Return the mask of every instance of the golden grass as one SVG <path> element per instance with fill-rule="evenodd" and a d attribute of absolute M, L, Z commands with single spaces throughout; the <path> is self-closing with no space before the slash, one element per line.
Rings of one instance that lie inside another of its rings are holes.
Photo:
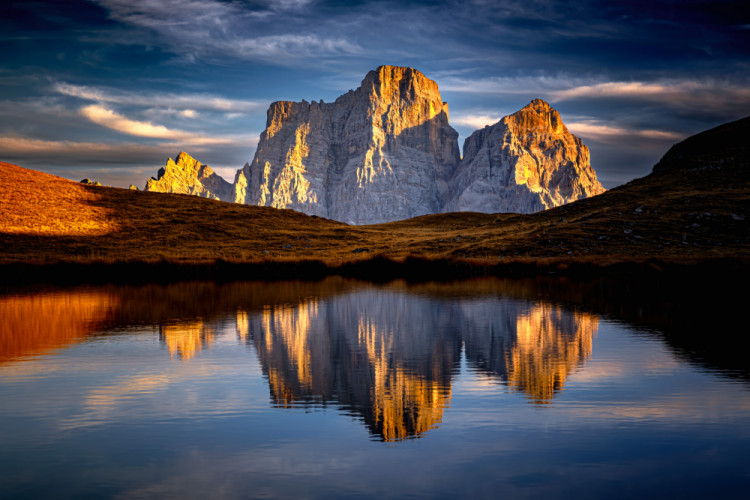
<path fill-rule="evenodd" d="M 681 262 L 750 257 L 750 183 L 744 170 L 680 171 L 646 177 L 592 198 L 532 215 L 461 213 L 429 215 L 398 222 L 358 227 L 287 210 L 232 204 L 185 195 L 163 194 L 85 185 L 0 162 L 0 264 L 77 262 L 81 264 L 174 263 L 197 266 L 219 263 L 294 267 L 301 263 L 331 267 L 363 263 L 376 257 L 401 262 L 412 257 L 430 262 L 459 262 L 480 268 L 515 263 L 543 268 L 560 267 L 576 263 L 605 264 L 654 260 Z"/>

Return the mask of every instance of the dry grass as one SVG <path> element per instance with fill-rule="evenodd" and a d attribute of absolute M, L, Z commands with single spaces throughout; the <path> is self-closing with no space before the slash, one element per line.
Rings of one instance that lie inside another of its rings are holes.
<path fill-rule="evenodd" d="M 402 262 L 411 257 L 434 263 L 461 263 L 466 266 L 492 268 L 513 263 L 547 270 L 577 264 L 606 264 L 655 261 L 691 263 L 708 259 L 750 258 L 750 182 L 745 168 L 673 171 L 637 180 L 596 197 L 532 215 L 460 213 L 431 215 L 387 224 L 356 227 L 287 210 L 233 204 L 189 196 L 142 192 L 113 188 L 88 186 L 1 162 L 2 178 L 0 185 L 0 264 L 46 264 L 63 262 L 84 264 L 171 263 L 193 266 L 240 264 L 292 268 L 307 263 L 317 268 L 362 264 L 376 257 Z"/>

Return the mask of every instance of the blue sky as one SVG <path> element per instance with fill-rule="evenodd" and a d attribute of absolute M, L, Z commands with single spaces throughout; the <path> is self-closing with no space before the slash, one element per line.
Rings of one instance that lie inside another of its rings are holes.
<path fill-rule="evenodd" d="M 5 1 L 0 9 L 0 160 L 78 180 L 89 176 L 112 186 L 143 185 L 168 159 L 185 150 L 232 181 L 234 172 L 252 158 L 269 103 L 278 100 L 322 100 L 329 102 L 360 83 L 367 72 L 383 64 L 415 67 L 437 83 L 451 110 L 450 123 L 460 132 L 459 145 L 475 129 L 495 122 L 539 97 L 552 103 L 570 129 L 590 147 L 592 164 L 604 186 L 610 188 L 646 174 L 671 145 L 696 132 L 750 115 L 750 4 L 742 1 L 581 1 L 572 3 L 551 1 L 333 2 L 314 0 L 247 1 L 193 0 L 123 0 Z"/>

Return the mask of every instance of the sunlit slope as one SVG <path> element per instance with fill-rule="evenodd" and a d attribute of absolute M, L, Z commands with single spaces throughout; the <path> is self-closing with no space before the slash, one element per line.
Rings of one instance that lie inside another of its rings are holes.
<path fill-rule="evenodd" d="M 651 175 L 591 198 L 532 215 L 462 213 L 440 214 L 373 226 L 352 226 L 287 210 L 234 204 L 190 196 L 132 191 L 115 188 L 88 186 L 0 162 L 0 260 L 5 262 L 70 260 L 115 262 L 160 260 L 209 262 L 218 259 L 241 262 L 321 260 L 333 264 L 380 255 L 397 258 L 409 255 L 431 258 L 515 259 L 545 257 L 601 259 L 741 257 L 750 255 L 750 148 L 732 138 L 750 136 L 750 118 L 697 135 L 673 147 Z"/>

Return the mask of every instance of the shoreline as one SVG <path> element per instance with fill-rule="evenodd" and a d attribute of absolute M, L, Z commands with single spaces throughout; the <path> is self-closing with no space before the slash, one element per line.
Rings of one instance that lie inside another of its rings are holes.
<path fill-rule="evenodd" d="M 167 283 L 202 280 L 225 282 L 236 281 L 269 281 L 290 280 L 313 281 L 335 276 L 378 282 L 385 282 L 401 279 L 414 282 L 449 281 L 481 277 L 526 278 L 556 276 L 585 280 L 604 278 L 659 278 L 682 281 L 706 281 L 719 283 L 727 279 L 744 279 L 750 276 L 750 257 L 683 257 L 671 256 L 663 258 L 647 256 L 625 259 L 608 256 L 572 258 L 565 257 L 481 259 L 453 259 L 416 257 L 394 258 L 382 255 L 377 255 L 370 258 L 339 262 L 319 259 L 235 261 L 221 259 L 172 261 L 164 260 L 136 261 L 61 260 L 53 262 L 0 262 L 0 273 L 4 285 L 13 286 L 39 284 L 118 284 Z"/>

